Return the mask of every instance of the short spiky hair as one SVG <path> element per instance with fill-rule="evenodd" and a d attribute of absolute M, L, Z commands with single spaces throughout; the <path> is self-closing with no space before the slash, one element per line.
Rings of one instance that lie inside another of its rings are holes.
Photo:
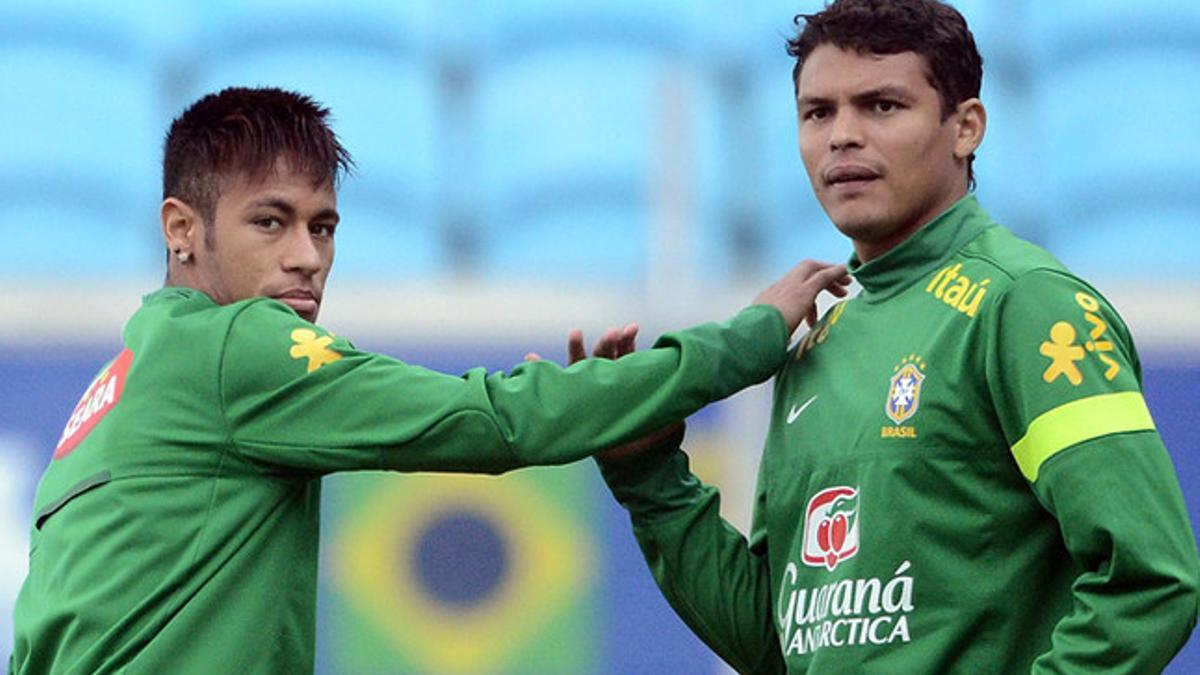
<path fill-rule="evenodd" d="M 163 164 L 163 198 L 175 197 L 191 205 L 208 223 L 212 223 L 223 179 L 238 175 L 260 178 L 267 176 L 281 159 L 290 163 L 294 170 L 309 176 L 315 185 L 328 184 L 336 188 L 342 176 L 353 167 L 352 159 L 327 124 L 328 110 L 305 95 L 274 88 L 243 88 L 233 87 L 202 97 L 174 120 L 166 137 Z"/>
<path fill-rule="evenodd" d="M 965 20 L 955 8 L 937 0 L 836 0 L 819 13 L 794 17 L 797 27 L 803 20 L 803 27 L 794 38 L 788 41 L 788 54 L 796 58 L 792 81 L 797 84 L 804 62 L 816 47 L 827 44 L 862 53 L 888 55 L 911 51 L 925 57 L 930 69 L 929 82 L 939 93 L 944 117 L 948 117 L 960 102 L 979 96 L 982 82 L 982 58 Z"/>

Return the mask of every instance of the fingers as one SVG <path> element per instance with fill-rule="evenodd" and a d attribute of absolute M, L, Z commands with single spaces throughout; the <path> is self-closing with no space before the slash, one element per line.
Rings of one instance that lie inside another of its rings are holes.
<path fill-rule="evenodd" d="M 789 332 L 794 331 L 802 322 L 815 323 L 814 310 L 816 300 L 823 289 L 838 297 L 847 296 L 847 287 L 850 281 L 846 266 L 817 261 L 809 259 L 798 263 L 782 278 L 760 293 L 754 300 L 755 304 L 772 304 L 782 313 Z"/>
<path fill-rule="evenodd" d="M 833 265 L 815 271 L 803 284 L 812 295 L 805 313 L 805 321 L 810 328 L 815 326 L 819 318 L 815 300 L 822 290 L 826 290 L 837 297 L 845 297 L 848 293 L 848 286 L 851 281 L 844 265 Z"/>
<path fill-rule="evenodd" d="M 845 274 L 841 277 L 834 280 L 824 288 L 837 297 L 844 297 L 849 293 L 848 286 L 853 282 L 852 278 L 849 274 Z"/>
<path fill-rule="evenodd" d="M 613 359 L 617 358 L 619 355 L 618 351 L 622 333 L 617 328 L 609 328 L 595 344 L 592 353 L 594 357 Z"/>
<path fill-rule="evenodd" d="M 617 357 L 622 356 L 636 351 L 636 339 L 639 329 L 637 323 L 630 323 L 625 326 L 620 333 L 617 350 Z"/>
<path fill-rule="evenodd" d="M 804 284 L 818 292 L 822 289 L 830 290 L 832 293 L 835 288 L 844 290 L 851 281 L 844 265 L 836 265 L 823 268 L 816 271 L 805 280 Z"/>
<path fill-rule="evenodd" d="M 568 339 L 568 364 L 573 364 L 587 358 L 586 347 L 585 349 L 583 334 L 580 329 L 574 329 L 569 332 Z"/>
<path fill-rule="evenodd" d="M 809 259 L 805 259 L 791 269 L 791 273 L 806 279 L 816 272 L 832 265 L 831 263 Z"/>
<path fill-rule="evenodd" d="M 835 268 L 840 268 L 844 270 L 844 265 L 838 265 L 828 262 L 809 259 L 805 259 L 791 269 L 791 274 L 799 277 L 804 281 L 823 271 Z"/>
<path fill-rule="evenodd" d="M 529 362 L 539 361 L 543 358 L 535 352 L 529 352 L 524 357 L 524 361 Z"/>
<path fill-rule="evenodd" d="M 620 329 L 612 327 L 606 330 L 593 346 L 592 357 L 610 359 L 615 359 L 636 350 L 636 338 L 640 327 L 635 323 L 630 323 Z M 568 335 L 568 364 L 573 364 L 587 358 L 587 354 L 584 344 L 584 337 L 582 331 L 574 328 Z M 532 353 L 526 356 L 526 360 L 535 360 L 541 357 Z"/>

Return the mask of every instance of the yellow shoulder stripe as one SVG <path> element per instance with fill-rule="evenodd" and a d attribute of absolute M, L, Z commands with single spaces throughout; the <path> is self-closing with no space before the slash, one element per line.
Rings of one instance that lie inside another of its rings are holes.
<path fill-rule="evenodd" d="M 1023 475 L 1031 482 L 1036 481 L 1041 465 L 1060 451 L 1082 442 L 1109 434 L 1156 429 L 1141 392 L 1132 391 L 1091 396 L 1064 404 L 1042 414 L 1031 422 L 1024 437 L 1012 446 L 1012 452 Z"/>

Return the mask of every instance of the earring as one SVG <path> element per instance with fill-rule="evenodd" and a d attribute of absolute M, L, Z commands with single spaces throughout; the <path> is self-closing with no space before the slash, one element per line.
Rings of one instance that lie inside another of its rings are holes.
<path fill-rule="evenodd" d="M 180 249 L 176 249 L 175 254 L 180 263 L 185 264 L 189 262 L 191 256 L 190 252 L 183 251 Z"/>

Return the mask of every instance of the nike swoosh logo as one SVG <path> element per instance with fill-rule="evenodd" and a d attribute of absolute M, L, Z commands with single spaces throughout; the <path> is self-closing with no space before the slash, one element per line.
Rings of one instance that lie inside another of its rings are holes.
<path fill-rule="evenodd" d="M 816 400 L 817 395 L 814 395 L 798 408 L 793 404 L 789 412 L 787 419 L 787 424 L 790 425 L 802 414 L 807 407 Z"/>

